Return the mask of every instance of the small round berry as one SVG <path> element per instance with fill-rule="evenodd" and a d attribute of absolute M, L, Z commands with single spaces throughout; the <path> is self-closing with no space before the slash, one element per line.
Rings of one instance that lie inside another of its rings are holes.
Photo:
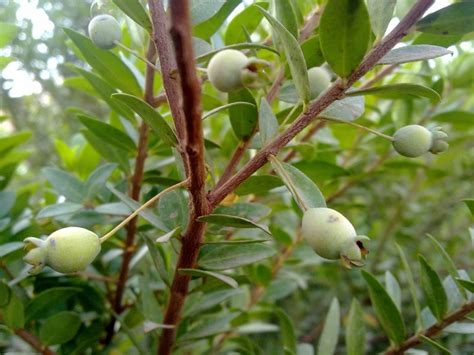
<path fill-rule="evenodd" d="M 237 50 L 228 49 L 219 52 L 213 56 L 208 65 L 208 77 L 212 85 L 217 89 L 224 92 L 229 92 L 238 90 L 244 87 L 244 83 L 242 77 L 245 72 L 245 69 L 249 63 L 249 59 L 241 52 Z"/>
<path fill-rule="evenodd" d="M 418 157 L 424 154 L 429 151 L 432 145 L 432 134 L 429 130 L 422 126 L 418 125 L 409 125 L 403 127 L 396 131 L 393 137 L 394 139 L 392 143 L 396 151 L 400 154 L 407 157 Z"/>
<path fill-rule="evenodd" d="M 121 29 L 119 24 L 115 18 L 107 14 L 103 14 L 94 17 L 90 22 L 88 28 L 89 36 L 93 43 L 98 47 L 104 49 L 111 49 L 116 46 L 116 42 L 121 40 Z"/>
<path fill-rule="evenodd" d="M 78 227 L 68 227 L 59 230 L 49 235 L 45 242 L 46 254 L 46 263 L 53 269 L 62 273 L 71 273 L 84 270 L 94 260 L 101 250 L 101 244 L 98 236 L 94 233 L 86 229 Z"/>
<path fill-rule="evenodd" d="M 319 256 L 332 260 L 341 259 L 346 262 L 348 266 L 351 265 L 362 266 L 365 256 L 368 252 L 362 242 L 369 239 L 364 236 L 357 236 L 356 232 L 352 224 L 339 212 L 329 208 L 311 208 L 304 213 L 302 223 L 302 236 Z"/>
<path fill-rule="evenodd" d="M 308 74 L 310 87 L 310 91 L 311 99 L 313 99 L 317 97 L 329 87 L 331 83 L 331 77 L 327 70 L 323 68 L 319 67 L 313 67 L 308 70 Z"/>

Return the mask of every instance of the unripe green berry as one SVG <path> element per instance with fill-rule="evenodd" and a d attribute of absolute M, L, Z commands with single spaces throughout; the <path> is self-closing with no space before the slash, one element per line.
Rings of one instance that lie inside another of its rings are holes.
<path fill-rule="evenodd" d="M 116 45 L 115 41 L 121 41 L 121 29 L 119 24 L 115 18 L 109 15 L 103 14 L 94 17 L 90 22 L 88 28 L 89 36 L 93 43 L 98 47 L 104 49 L 113 49 Z"/>
<path fill-rule="evenodd" d="M 312 100 L 317 97 L 329 87 L 331 83 L 331 77 L 327 70 L 323 68 L 319 67 L 313 67 L 308 70 L 308 74 L 310 87 L 310 95 Z"/>
<path fill-rule="evenodd" d="M 417 157 L 422 155 L 429 151 L 432 145 L 433 139 L 432 134 L 429 130 L 422 126 L 418 125 L 409 125 L 403 127 L 396 131 L 393 137 L 394 139 L 392 143 L 396 151 L 400 154 L 407 157 Z"/>
<path fill-rule="evenodd" d="M 207 72 L 209 80 L 214 87 L 219 90 L 225 92 L 229 92 L 241 89 L 245 84 L 243 78 L 247 82 L 252 80 L 248 76 L 254 73 L 245 70 L 249 63 L 249 59 L 241 52 L 236 50 L 228 49 L 219 52 L 213 56 L 209 63 Z"/>
<path fill-rule="evenodd" d="M 59 230 L 53 233 L 44 241 L 36 238 L 26 238 L 25 242 L 29 251 L 24 257 L 24 261 L 34 267 L 29 272 L 34 274 L 39 272 L 46 264 L 56 271 L 63 273 L 72 273 L 84 270 L 96 257 L 100 253 L 101 245 L 98 235 L 86 229 L 78 227 L 68 227 Z"/>
<path fill-rule="evenodd" d="M 368 252 L 362 242 L 369 239 L 364 236 L 357 236 L 355 229 L 349 221 L 341 213 L 329 208 L 311 208 L 306 211 L 303 216 L 302 227 L 302 236 L 319 256 L 332 260 L 341 259 L 349 264 L 358 266 L 362 265 Z"/>

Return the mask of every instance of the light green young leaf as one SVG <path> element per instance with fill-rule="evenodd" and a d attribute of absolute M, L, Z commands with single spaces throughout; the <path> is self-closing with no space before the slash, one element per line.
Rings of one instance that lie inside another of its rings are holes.
<path fill-rule="evenodd" d="M 441 281 L 439 277 L 435 271 L 431 267 L 423 256 L 419 255 L 418 258 L 420 263 L 421 269 L 421 283 L 424 293 L 427 304 L 434 316 L 439 320 L 443 318 L 447 311 L 448 305 L 447 296 Z"/>
<path fill-rule="evenodd" d="M 15 37 L 18 31 L 18 27 L 15 25 L 11 23 L 4 22 L 0 22 L 0 48 L 4 47 L 12 41 Z"/>
<path fill-rule="evenodd" d="M 239 43 L 247 41 L 246 40 L 245 32 L 242 30 L 245 29 L 250 35 L 254 32 L 260 23 L 264 15 L 258 10 L 257 5 L 268 11 L 269 4 L 265 2 L 258 2 L 247 7 L 234 17 L 227 26 L 225 34 L 224 41 L 227 45 L 232 44 Z"/>
<path fill-rule="evenodd" d="M 152 30 L 152 26 L 151 21 L 147 13 L 143 7 L 139 0 L 113 0 L 114 4 L 118 7 L 128 16 L 135 22 L 149 32 L 153 31 Z"/>
<path fill-rule="evenodd" d="M 445 55 L 452 54 L 452 52 L 443 47 L 439 46 L 422 44 L 424 45 L 410 45 L 398 48 L 393 49 L 383 57 L 379 60 L 377 64 L 398 64 L 417 61 L 425 60 L 440 57 Z"/>
<path fill-rule="evenodd" d="M 359 302 L 355 299 L 353 299 L 350 309 L 347 322 L 347 327 L 345 339 L 346 341 L 346 347 L 347 355 L 365 355 L 365 338 L 366 334 L 363 317 L 363 311 L 361 307 Z"/>
<path fill-rule="evenodd" d="M 259 6 L 259 9 L 270 23 L 273 28 L 277 33 L 280 41 L 281 40 L 290 69 L 292 77 L 300 98 L 306 103 L 310 100 L 310 90 L 306 64 L 303 53 L 299 44 L 295 37 L 277 20 L 265 10 Z"/>
<path fill-rule="evenodd" d="M 325 58 L 336 74 L 343 78 L 348 77 L 358 66 L 364 57 L 369 45 L 370 39 L 370 21 L 367 9 L 363 0 L 330 0 L 326 6 L 322 15 L 319 28 L 321 48 Z"/>
<path fill-rule="evenodd" d="M 201 7 L 198 12 L 201 14 L 194 15 L 200 17 L 201 20 L 205 18 L 205 20 L 193 26 L 193 35 L 200 38 L 207 40 L 215 33 L 218 31 L 221 26 L 226 20 L 230 14 L 241 2 L 241 0 L 225 0 L 223 4 L 216 12 L 216 8 L 222 0 L 215 1 L 213 0 L 201 0 L 197 1 L 193 1 L 192 4 L 193 7 L 198 6 L 200 2 L 205 2 L 207 6 L 215 8 L 210 12 L 206 13 L 202 12 L 207 10 L 205 7 Z"/>
<path fill-rule="evenodd" d="M 319 341 L 317 351 L 317 355 L 330 355 L 334 354 L 337 344 L 339 335 L 340 327 L 340 307 L 337 298 L 334 298 L 331 303 L 329 310 L 325 319 L 324 325 Z"/>
<path fill-rule="evenodd" d="M 470 1 L 455 3 L 430 14 L 421 19 L 416 25 L 416 30 L 422 32 L 426 32 L 434 34 L 447 35 L 465 34 L 474 31 L 474 3 Z"/>
<path fill-rule="evenodd" d="M 376 278 L 366 271 L 362 270 L 362 274 L 367 284 L 371 301 L 380 322 L 388 337 L 397 344 L 399 344 L 405 339 L 406 331 L 403 319 L 397 307 L 387 292 Z"/>
<path fill-rule="evenodd" d="M 383 38 L 393 14 L 397 0 L 368 0 L 367 5 L 368 11 L 370 15 L 370 21 L 372 29 L 377 39 Z"/>

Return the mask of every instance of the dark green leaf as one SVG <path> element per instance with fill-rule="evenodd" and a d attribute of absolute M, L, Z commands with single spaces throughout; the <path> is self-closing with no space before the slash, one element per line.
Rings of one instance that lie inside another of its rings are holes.
<path fill-rule="evenodd" d="M 128 16 L 139 25 L 141 26 L 149 32 L 153 31 L 152 30 L 152 26 L 150 18 L 141 4 L 139 0 L 113 0 L 114 3 Z"/>
<path fill-rule="evenodd" d="M 245 244 L 237 245 L 229 244 L 221 245 L 217 244 L 211 245 L 205 245 L 201 250 L 201 254 L 197 263 L 203 268 L 213 270 L 223 270 L 230 269 L 246 265 L 255 263 L 263 259 L 269 258 L 275 254 L 275 250 L 266 244 L 257 243 L 255 244 Z"/>
<path fill-rule="evenodd" d="M 349 76 L 358 66 L 362 60 L 368 48 L 370 40 L 370 21 L 367 9 L 363 0 L 330 0 L 322 13 L 319 29 L 320 35 L 321 48 L 325 58 L 335 73 L 344 78 Z"/>
<path fill-rule="evenodd" d="M 12 291 L 8 285 L 2 281 L 0 281 L 0 308 L 2 308 L 8 305 L 10 301 L 12 295 Z"/>
<path fill-rule="evenodd" d="M 299 44 L 295 37 L 277 20 L 261 7 L 258 7 L 259 9 L 270 23 L 272 27 L 276 32 L 279 39 L 282 43 L 292 76 L 296 88 L 299 95 L 300 99 L 307 103 L 310 99 L 310 95 L 309 80 L 307 72 L 307 68 L 303 53 Z"/>
<path fill-rule="evenodd" d="M 220 273 L 197 269 L 178 269 L 181 273 L 199 277 L 212 277 L 232 287 L 232 288 L 236 288 L 238 287 L 238 283 L 232 278 L 226 275 Z"/>
<path fill-rule="evenodd" d="M 282 308 L 278 308 L 274 311 L 278 319 L 280 327 L 280 331 L 282 338 L 283 345 L 285 350 L 289 350 L 292 354 L 295 354 L 297 350 L 297 342 L 295 332 L 295 328 L 291 319 L 285 312 Z"/>
<path fill-rule="evenodd" d="M 104 144 L 109 144 L 113 146 L 126 152 L 133 153 L 136 149 L 135 143 L 128 135 L 117 128 L 109 124 L 94 118 L 83 115 L 77 115 L 80 122 L 96 136 L 102 140 Z"/>
<path fill-rule="evenodd" d="M 32 133 L 28 131 L 22 131 L 24 132 L 13 133 L 6 137 L 0 138 L 0 153 L 5 153 L 5 152 L 22 144 L 28 140 L 32 135 Z"/>
<path fill-rule="evenodd" d="M 75 31 L 65 28 L 64 30 L 69 37 L 80 51 L 86 60 L 102 77 L 106 81 L 112 86 L 132 95 L 141 95 L 142 90 L 136 78 L 129 68 L 114 54 L 110 51 L 101 49 L 94 45 L 90 39 Z"/>
<path fill-rule="evenodd" d="M 331 355 L 335 352 L 338 340 L 340 328 L 340 307 L 337 298 L 334 298 L 331 303 L 330 307 L 326 316 L 323 329 L 320 336 L 318 344 L 317 353 L 319 355 Z"/>
<path fill-rule="evenodd" d="M 271 235 L 270 231 L 269 231 L 267 226 L 257 223 L 249 219 L 242 217 L 233 215 L 217 214 L 211 214 L 199 217 L 198 219 L 205 222 L 215 224 L 232 227 L 239 228 L 256 228 L 260 229 L 266 233 L 266 234 Z"/>
<path fill-rule="evenodd" d="M 182 191 L 176 190 L 169 192 L 162 196 L 158 203 L 158 213 L 160 218 L 169 230 L 179 227 L 183 230 L 185 230 L 188 222 L 188 203 Z"/>
<path fill-rule="evenodd" d="M 233 10 L 241 3 L 241 0 L 220 0 L 216 1 L 212 0 L 200 0 L 207 3 L 207 5 L 214 8 L 214 11 L 210 12 L 207 14 L 199 15 L 201 19 L 206 18 L 208 19 L 202 22 L 193 27 L 193 35 L 197 37 L 205 39 L 209 39 L 221 26 L 225 21 Z M 224 2 L 222 6 L 215 13 L 215 8 L 222 2 Z M 193 7 L 198 6 L 199 1 L 193 1 Z M 198 10 L 201 13 L 203 13 L 204 7 Z M 208 15 L 212 13 L 212 17 Z"/>
<path fill-rule="evenodd" d="M 232 19 L 228 25 L 225 34 L 225 39 L 224 41 L 227 45 L 237 43 L 245 42 L 246 38 L 244 28 L 248 34 L 252 34 L 257 28 L 261 21 L 263 17 L 262 13 L 258 9 L 255 5 L 257 5 L 267 10 L 268 10 L 269 3 L 262 2 L 258 2 L 249 6 L 243 10 Z"/>
<path fill-rule="evenodd" d="M 229 116 L 233 130 L 237 137 L 244 140 L 249 138 L 253 133 L 258 120 L 258 112 L 256 103 L 250 91 L 246 89 L 243 89 L 239 91 L 230 92 L 228 95 L 229 104 L 236 102 L 246 102 L 252 104 L 253 106 L 236 107 L 234 106 L 229 107 Z"/>
<path fill-rule="evenodd" d="M 347 355 L 365 355 L 365 339 L 366 333 L 364 323 L 364 314 L 359 302 L 355 299 L 353 299 L 350 309 L 347 321 L 347 327 L 345 339 L 346 339 L 346 347 Z"/>
<path fill-rule="evenodd" d="M 196 0 L 192 1 L 190 10 L 191 14 L 191 19 L 193 26 L 203 22 L 207 20 L 216 14 L 224 4 L 225 4 L 226 0 Z"/>
<path fill-rule="evenodd" d="M 65 311 L 56 314 L 45 321 L 42 325 L 40 329 L 40 339 L 44 345 L 63 344 L 67 342 L 75 337 L 78 331 L 81 324 L 81 320 L 79 316 L 74 312 Z"/>
<path fill-rule="evenodd" d="M 376 278 L 366 271 L 362 270 L 362 274 L 368 286 L 370 298 L 378 318 L 382 326 L 389 338 L 397 344 L 400 344 L 404 339 L 406 334 L 405 325 L 398 309 L 392 299 L 383 287 L 377 280 Z"/>
<path fill-rule="evenodd" d="M 463 200 L 463 201 L 469 209 L 471 213 L 471 215 L 473 215 L 474 217 L 474 199 L 467 199 Z"/>
<path fill-rule="evenodd" d="M 0 245 L 0 258 L 2 258 L 7 255 L 13 252 L 21 249 L 24 247 L 24 243 L 20 242 L 8 242 L 10 243 L 5 243 Z"/>
<path fill-rule="evenodd" d="M 40 319 L 44 317 L 49 315 L 51 311 L 50 308 L 59 304 L 66 302 L 69 298 L 78 293 L 81 292 L 81 289 L 76 287 L 54 287 L 46 290 L 42 292 L 29 302 L 26 308 L 27 323 L 32 320 Z"/>
<path fill-rule="evenodd" d="M 321 50 L 320 40 L 319 36 L 313 36 L 305 41 L 301 44 L 301 48 L 308 68 L 316 67 L 317 66 L 321 66 L 325 61 L 323 54 Z"/>
<path fill-rule="evenodd" d="M 428 15 L 421 19 L 416 25 L 416 31 L 425 32 L 436 34 L 447 35 L 465 34 L 474 31 L 474 3 L 470 1 L 466 1 L 453 4 Z"/>
<path fill-rule="evenodd" d="M 402 47 L 393 49 L 383 57 L 379 60 L 377 64 L 397 64 L 417 61 L 435 58 L 450 54 L 452 54 L 452 52 L 443 47 L 431 45 L 409 45 Z"/>
<path fill-rule="evenodd" d="M 212 319 L 206 319 L 196 326 L 191 328 L 185 333 L 182 336 L 178 337 L 178 341 L 190 340 L 195 339 L 201 339 L 209 336 L 226 332 L 230 329 L 230 323 L 236 316 L 237 318 L 238 313 L 230 313 L 230 314 L 214 316 Z"/>
<path fill-rule="evenodd" d="M 284 185 L 278 177 L 271 175 L 259 175 L 257 176 L 252 176 L 247 179 L 237 188 L 235 192 L 239 195 L 256 194 L 262 194 L 267 192 L 274 188 Z"/>
<path fill-rule="evenodd" d="M 420 334 L 420 339 L 424 342 L 430 345 L 439 350 L 444 354 L 451 354 L 451 351 L 450 351 L 446 348 L 432 339 L 422 334 Z"/>
<path fill-rule="evenodd" d="M 280 0 L 274 2 L 275 6 L 275 10 L 276 18 L 293 36 L 297 40 L 299 32 L 298 29 L 298 25 L 295 13 L 293 8 L 291 4 L 291 0 Z"/>
<path fill-rule="evenodd" d="M 162 251 L 161 246 L 154 243 L 152 239 L 144 234 L 140 234 L 141 238 L 145 241 L 149 252 L 154 264 L 155 268 L 160 276 L 163 282 L 169 287 L 171 286 L 171 277 L 168 271 L 167 266 L 166 255 Z"/>
<path fill-rule="evenodd" d="M 465 280 L 460 278 L 456 278 L 456 281 L 460 284 L 467 290 L 472 293 L 474 293 L 474 282 L 469 280 Z"/>
<path fill-rule="evenodd" d="M 139 98 L 131 95 L 123 94 L 114 94 L 112 97 L 122 102 L 128 106 L 140 116 L 144 120 L 149 124 L 158 136 L 165 142 L 173 146 L 177 145 L 177 139 L 173 131 L 169 126 L 164 119 L 155 109 Z"/>
<path fill-rule="evenodd" d="M 239 289 L 224 289 L 202 295 L 199 295 L 199 302 L 195 303 L 188 307 L 184 306 L 183 316 L 186 317 L 192 316 L 209 309 L 217 305 L 221 304 L 228 299 L 236 295 L 241 294 L 243 291 Z"/>
<path fill-rule="evenodd" d="M 441 280 L 437 274 L 427 262 L 423 256 L 419 255 L 419 260 L 421 268 L 421 283 L 424 293 L 427 304 L 434 316 L 439 320 L 443 318 L 446 313 L 448 305 L 447 296 L 443 287 Z"/>
<path fill-rule="evenodd" d="M 130 171 L 130 166 L 128 158 L 121 150 L 118 150 L 113 147 L 109 145 L 104 145 L 101 139 L 94 134 L 90 131 L 86 129 L 82 129 L 81 132 L 84 136 L 89 144 L 92 146 L 95 151 L 108 161 L 114 162 L 118 163 L 122 170 L 126 172 Z"/>
<path fill-rule="evenodd" d="M 3 310 L 2 315 L 3 313 L 3 321 L 5 325 L 11 329 L 16 329 L 23 328 L 25 323 L 25 309 L 23 303 L 19 297 L 13 292 L 12 292 L 10 296 L 10 300 L 7 306 Z"/>
<path fill-rule="evenodd" d="M 62 170 L 55 168 L 43 168 L 43 174 L 59 195 L 63 195 L 69 202 L 82 203 L 84 198 L 84 187 L 83 183 L 74 176 Z"/>
<path fill-rule="evenodd" d="M 85 190 L 86 190 L 85 194 L 87 199 L 93 197 L 103 188 L 107 181 L 110 176 L 116 168 L 118 164 L 105 164 L 100 166 L 90 174 L 85 183 Z"/>
<path fill-rule="evenodd" d="M 254 105 L 248 102 L 233 102 L 228 104 L 217 107 L 209 111 L 205 114 L 203 114 L 202 119 L 205 119 L 223 110 L 225 110 L 231 107 L 242 106 L 246 106 L 255 107 Z"/>
<path fill-rule="evenodd" d="M 351 91 L 347 93 L 348 96 L 371 95 L 383 98 L 390 99 L 413 98 L 422 98 L 424 97 L 430 99 L 434 103 L 440 101 L 440 96 L 437 92 L 430 88 L 423 86 L 414 84 L 403 83 L 397 84 L 375 87 L 366 89 L 358 90 Z"/>

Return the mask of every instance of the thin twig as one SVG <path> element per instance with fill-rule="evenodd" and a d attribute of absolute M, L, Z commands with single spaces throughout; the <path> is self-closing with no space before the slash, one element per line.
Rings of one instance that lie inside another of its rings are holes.
<path fill-rule="evenodd" d="M 171 22 L 170 34 L 173 40 L 178 70 L 180 75 L 182 104 L 185 120 L 185 135 L 184 146 L 189 166 L 190 217 L 187 229 L 181 238 L 182 246 L 179 254 L 175 272 L 170 290 L 170 294 L 164 317 L 164 324 L 175 325 L 179 322 L 183 305 L 188 292 L 191 276 L 178 272 L 183 268 L 191 268 L 195 267 L 205 230 L 206 224 L 199 221 L 198 217 L 208 214 L 209 210 L 205 189 L 206 171 L 204 155 L 204 141 L 201 114 L 201 85 L 196 70 L 192 41 L 192 33 L 189 4 L 188 0 L 174 0 L 170 2 Z M 163 329 L 159 343 L 158 354 L 167 355 L 171 353 L 174 344 L 176 333 L 176 327 Z"/>
<path fill-rule="evenodd" d="M 342 98 L 346 90 L 364 75 L 407 34 L 410 29 L 421 17 L 428 8 L 433 4 L 434 0 L 419 0 L 405 17 L 386 38 L 373 48 L 360 65 L 346 80 L 339 79 L 322 95 L 308 106 L 306 110 L 292 123 L 289 128 L 277 137 L 264 148 L 257 153 L 240 171 L 221 186 L 210 193 L 208 197 L 211 207 L 215 206 L 226 196 L 267 162 L 267 157 L 271 154 L 276 155 L 280 149 L 290 142 L 293 138 L 311 123 L 315 117 L 336 100 Z"/>
<path fill-rule="evenodd" d="M 37 351 L 44 355 L 55 355 L 55 352 L 45 345 L 42 344 L 38 338 L 24 329 L 18 329 L 14 331 L 16 332 L 15 333 L 26 342 L 33 348 Z"/>
<path fill-rule="evenodd" d="M 474 301 L 465 304 L 454 312 L 445 317 L 440 321 L 423 331 L 412 336 L 404 341 L 401 345 L 393 347 L 388 348 L 385 352 L 386 355 L 401 355 L 405 353 L 405 351 L 421 343 L 422 341 L 421 336 L 432 338 L 439 334 L 443 330 L 450 325 L 464 318 L 472 312 L 474 312 Z"/>
<path fill-rule="evenodd" d="M 219 187 L 220 186 L 231 177 L 238 164 L 244 155 L 251 141 L 250 137 L 249 139 L 240 141 L 231 158 L 215 187 Z"/>

